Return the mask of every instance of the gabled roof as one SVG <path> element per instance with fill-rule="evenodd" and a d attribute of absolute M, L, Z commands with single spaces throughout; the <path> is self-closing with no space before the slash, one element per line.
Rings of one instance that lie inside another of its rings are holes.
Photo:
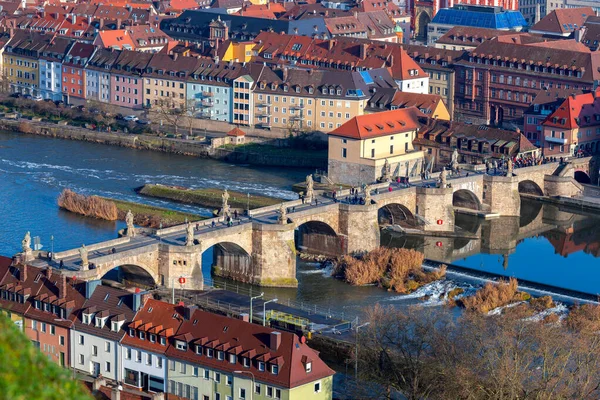
<path fill-rule="evenodd" d="M 76 67 L 83 68 L 87 63 L 93 55 L 96 48 L 94 45 L 86 43 L 80 42 L 76 42 L 71 48 L 68 53 L 63 65 L 75 66 Z"/>
<path fill-rule="evenodd" d="M 391 107 L 403 108 L 412 107 L 414 106 L 426 114 L 431 114 L 441 102 L 443 103 L 441 96 L 433 94 L 424 94 L 396 91 L 396 92 L 391 102 Z"/>
<path fill-rule="evenodd" d="M 573 129 L 589 125 L 600 125 L 600 100 L 594 91 L 577 95 L 573 94 L 567 97 L 563 103 L 551 114 L 545 119 L 542 125 L 552 127 L 567 129 Z"/>
<path fill-rule="evenodd" d="M 136 46 L 131 36 L 126 29 L 119 29 L 115 30 L 103 30 L 98 33 L 98 37 L 95 42 L 96 45 L 100 44 L 106 48 L 113 48 L 119 50 L 135 50 Z"/>
<path fill-rule="evenodd" d="M 187 341 L 188 345 L 186 350 L 179 350 L 171 344 L 166 352 L 168 357 L 208 366 L 209 368 L 232 373 L 237 370 L 244 370 L 252 372 L 256 381 L 266 383 L 285 388 L 294 388 L 335 374 L 319 357 L 317 353 L 292 333 L 275 331 L 270 328 L 202 311 L 196 309 L 181 325 L 177 333 L 179 340 Z M 235 363 L 231 363 L 227 354 L 222 361 L 217 359 L 216 354 L 211 358 L 196 354 L 196 344 L 220 351 L 237 355 Z M 279 366 L 278 374 L 273 374 L 267 366 L 263 372 L 258 369 L 257 360 Z M 280 343 L 277 347 L 271 346 L 272 334 L 280 336 Z M 249 357 L 251 362 L 249 367 L 245 367 L 240 357 Z M 307 372 L 305 363 L 311 361 L 311 372 Z"/>
<path fill-rule="evenodd" d="M 420 125 L 419 118 L 426 116 L 415 107 L 410 107 L 401 109 L 386 111 L 372 114 L 368 114 L 357 116 L 348 121 L 336 129 L 328 133 L 329 135 L 361 140 L 407 132 L 419 129 Z"/>
<path fill-rule="evenodd" d="M 246 133 L 240 129 L 236 127 L 228 132 L 227 133 L 228 136 L 238 137 L 242 137 L 246 135 Z"/>
<path fill-rule="evenodd" d="M 438 44 L 445 44 L 463 46 L 470 46 L 475 47 L 487 40 L 496 37 L 511 34 L 514 32 L 503 30 L 465 26 L 454 26 L 435 42 Z"/>
<path fill-rule="evenodd" d="M 529 29 L 534 32 L 540 32 L 550 34 L 554 34 L 563 36 L 568 35 L 572 32 L 581 28 L 584 24 L 588 16 L 594 16 L 595 14 L 594 10 L 590 7 L 585 7 L 581 8 L 571 8 L 557 9 L 551 12 L 534 25 Z"/>

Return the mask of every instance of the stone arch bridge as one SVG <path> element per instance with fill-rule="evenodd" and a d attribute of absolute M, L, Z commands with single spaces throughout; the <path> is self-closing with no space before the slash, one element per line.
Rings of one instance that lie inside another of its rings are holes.
<path fill-rule="evenodd" d="M 216 245 L 224 245 L 235 249 L 249 261 L 240 266 L 233 263 L 219 270 L 217 274 L 250 283 L 266 286 L 296 286 L 296 248 L 301 247 L 309 234 L 314 232 L 330 237 L 340 254 L 372 250 L 380 245 L 379 223 L 382 217 L 407 221 L 418 221 L 420 229 L 427 231 L 454 231 L 454 209 L 465 207 L 505 216 L 520 216 L 520 192 L 542 194 L 548 196 L 565 195 L 570 196 L 580 193 L 582 187 L 574 178 L 575 170 L 589 170 L 589 159 L 578 159 L 565 166 L 554 163 L 532 167 L 516 169 L 512 177 L 487 175 L 475 172 L 470 175 L 449 179 L 450 188 L 433 188 L 423 184 L 407 187 L 392 186 L 394 190 L 388 191 L 388 183 L 374 185 L 371 204 L 362 205 L 343 202 L 348 191 L 339 191 L 337 202 L 323 195 L 318 195 L 319 205 L 302 204 L 299 200 L 284 203 L 288 210 L 286 224 L 278 222 L 279 205 L 252 210 L 249 218 L 242 218 L 239 223 L 229 227 L 217 218 L 198 222 L 199 229 L 195 230 L 195 245 L 185 246 L 186 226 L 182 225 L 140 233 L 132 238 L 124 237 L 87 246 L 89 261 L 96 268 L 82 269 L 78 248 L 56 253 L 51 263 L 55 268 L 62 262 L 65 273 L 86 280 L 100 279 L 113 268 L 126 265 L 136 266 L 147 272 L 156 283 L 170 287 L 175 284 L 180 276 L 186 276 L 186 288 L 202 288 L 202 253 Z M 48 261 L 34 260 L 31 265 L 44 267 Z M 217 227 L 210 226 L 214 220 Z"/>

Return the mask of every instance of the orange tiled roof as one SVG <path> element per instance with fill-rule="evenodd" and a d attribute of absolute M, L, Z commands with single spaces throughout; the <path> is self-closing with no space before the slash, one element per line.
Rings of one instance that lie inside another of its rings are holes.
<path fill-rule="evenodd" d="M 236 127 L 228 132 L 227 134 L 228 136 L 241 137 L 246 135 L 245 132 L 240 129 Z"/>
<path fill-rule="evenodd" d="M 415 107 L 409 107 L 400 109 L 358 116 L 351 119 L 338 128 L 328 133 L 330 135 L 362 140 L 376 137 L 392 135 L 393 134 L 406 132 L 418 129 L 420 125 L 418 118 L 426 116 Z"/>
<path fill-rule="evenodd" d="M 129 46 L 129 50 L 134 50 L 136 47 L 132 37 L 128 34 L 127 30 L 103 30 L 98 33 L 98 37 L 104 47 L 109 48 L 124 49 L 124 46 Z"/>

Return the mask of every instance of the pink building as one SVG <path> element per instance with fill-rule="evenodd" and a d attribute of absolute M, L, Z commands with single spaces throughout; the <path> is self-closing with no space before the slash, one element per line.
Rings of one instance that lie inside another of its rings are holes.
<path fill-rule="evenodd" d="M 141 76 L 149 62 L 153 54 L 130 51 L 123 51 L 115 63 L 111 72 L 111 104 L 136 109 L 142 108 L 143 104 L 143 80 Z"/>

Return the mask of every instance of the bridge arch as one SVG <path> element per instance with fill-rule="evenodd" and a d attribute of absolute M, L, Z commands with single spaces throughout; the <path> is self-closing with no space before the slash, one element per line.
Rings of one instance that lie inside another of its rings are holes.
<path fill-rule="evenodd" d="M 388 224 L 391 225 L 399 225 L 405 227 L 417 227 L 417 220 L 413 213 L 405 205 L 398 203 L 388 203 L 378 209 L 378 221 L 380 226 Z"/>
<path fill-rule="evenodd" d="M 308 220 L 297 226 L 295 232 L 295 245 L 297 249 L 304 252 L 330 256 L 337 256 L 345 253 L 345 248 L 346 244 L 344 238 L 338 235 L 334 228 L 326 222 L 315 220 Z"/>
<path fill-rule="evenodd" d="M 577 182 L 585 184 L 591 184 L 591 179 L 588 173 L 584 171 L 580 170 L 576 170 L 574 173 L 574 177 Z"/>
<path fill-rule="evenodd" d="M 475 193 L 470 190 L 466 189 L 460 189 L 453 192 L 452 206 L 466 208 L 477 210 L 481 210 L 481 202 Z"/>
<path fill-rule="evenodd" d="M 222 277 L 240 281 L 247 282 L 249 278 L 253 276 L 252 261 L 252 257 L 240 244 L 225 240 L 211 244 L 202 250 L 202 255 L 203 275 L 209 275 L 213 274 Z"/>
<path fill-rule="evenodd" d="M 542 196 L 544 195 L 543 191 L 539 185 L 535 182 L 532 180 L 524 180 L 519 182 L 518 187 L 518 192 L 524 194 L 529 194 L 538 196 Z"/>
<path fill-rule="evenodd" d="M 135 262 L 137 263 L 124 263 L 118 266 L 110 265 L 99 266 L 91 265 L 90 272 L 98 268 L 97 275 L 101 279 L 108 279 L 145 288 L 150 288 L 160 283 L 158 273 L 143 263 Z"/>

